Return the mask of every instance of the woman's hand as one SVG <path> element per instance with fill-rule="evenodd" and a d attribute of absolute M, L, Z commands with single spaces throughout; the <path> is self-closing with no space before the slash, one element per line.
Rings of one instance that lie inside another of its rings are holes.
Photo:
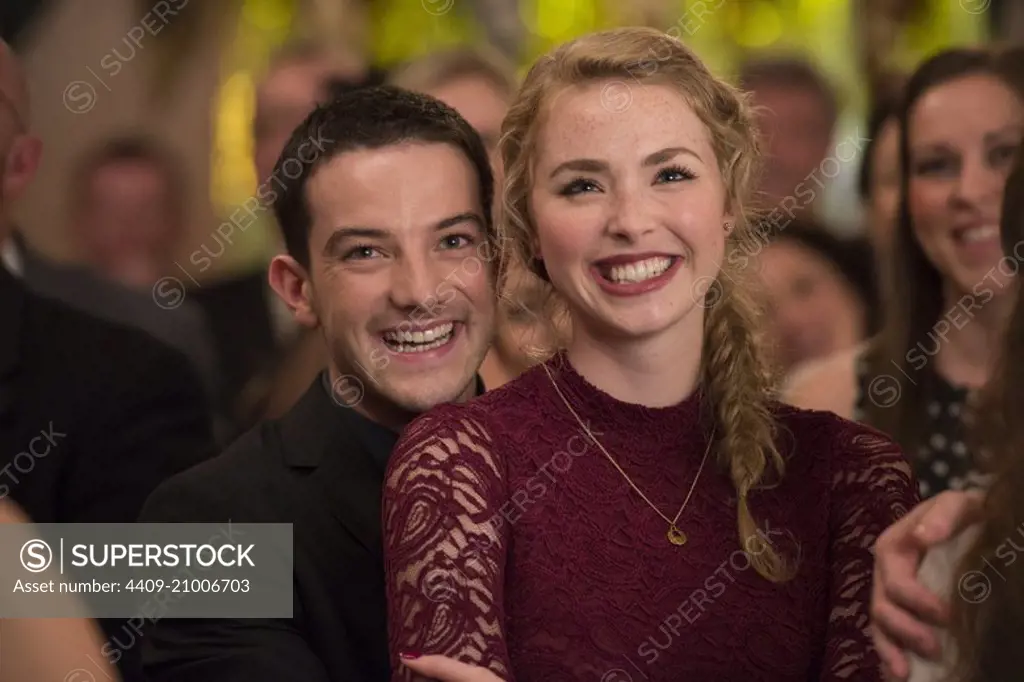
<path fill-rule="evenodd" d="M 918 582 L 918 572 L 925 554 L 931 548 L 944 542 L 980 518 L 983 496 L 979 491 L 963 492 L 948 491 L 923 502 L 882 534 L 876 543 L 874 576 L 871 609 L 873 639 L 889 680 L 905 680 L 909 674 L 908 651 L 927 659 L 936 660 L 941 654 L 938 639 L 931 628 L 946 625 L 949 617 L 949 606 Z"/>
<path fill-rule="evenodd" d="M 430 655 L 420 656 L 412 654 L 402 654 L 401 659 L 403 664 L 422 676 L 441 682 L 505 682 L 493 673 L 489 669 L 460 662 L 448 657 L 436 655 Z"/>

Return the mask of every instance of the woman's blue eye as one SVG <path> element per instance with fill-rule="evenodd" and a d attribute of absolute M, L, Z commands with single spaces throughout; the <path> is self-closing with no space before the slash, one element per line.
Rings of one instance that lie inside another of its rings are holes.
<path fill-rule="evenodd" d="M 571 196 L 596 190 L 599 187 L 591 181 L 583 178 L 577 178 L 566 185 L 560 192 L 563 196 Z"/>
<path fill-rule="evenodd" d="M 662 169 L 658 174 L 657 179 L 662 182 L 674 183 L 692 179 L 696 177 L 694 173 L 688 169 L 678 166 Z"/>

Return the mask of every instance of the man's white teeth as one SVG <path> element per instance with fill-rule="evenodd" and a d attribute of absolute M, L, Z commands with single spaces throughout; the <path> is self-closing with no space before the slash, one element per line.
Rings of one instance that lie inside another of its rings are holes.
<path fill-rule="evenodd" d="M 450 340 L 454 329 L 454 324 L 449 322 L 423 331 L 412 332 L 405 330 L 396 330 L 385 332 L 384 338 L 395 351 L 403 353 L 425 352 L 442 346 Z"/>
<path fill-rule="evenodd" d="M 990 240 L 998 237 L 999 231 L 998 227 L 989 225 L 979 227 L 970 229 L 963 231 L 960 235 L 961 240 L 966 243 L 976 243 Z"/>
<path fill-rule="evenodd" d="M 657 257 L 622 266 L 617 265 L 604 270 L 608 280 L 616 282 L 640 282 L 656 277 L 664 273 L 672 264 L 672 259 L 667 257 Z"/>

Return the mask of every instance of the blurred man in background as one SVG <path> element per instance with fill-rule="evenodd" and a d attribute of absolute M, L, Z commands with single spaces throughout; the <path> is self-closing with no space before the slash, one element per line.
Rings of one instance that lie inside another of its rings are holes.
<path fill-rule="evenodd" d="M 186 229 L 184 209 L 188 202 L 185 178 L 178 160 L 167 150 L 145 136 L 127 135 L 107 140 L 81 157 L 71 176 L 68 220 L 72 237 L 93 275 L 118 285 L 112 296 L 110 286 L 74 287 L 75 281 L 89 275 L 83 270 L 51 264 L 26 248 L 25 276 L 31 288 L 33 281 L 48 281 L 55 290 L 58 286 L 67 291 L 59 298 L 95 315 L 130 324 L 133 318 L 155 317 L 153 324 L 135 324 L 188 356 L 201 376 L 211 398 L 218 406 L 222 400 L 220 374 L 212 336 L 201 308 L 189 300 L 175 301 L 173 306 L 155 304 L 153 286 L 164 276 L 180 275 L 174 261 Z M 136 292 L 126 307 L 127 289 Z M 144 307 L 148 315 L 135 313 L 134 309 Z"/>
<path fill-rule="evenodd" d="M 501 163 L 498 153 L 501 125 L 518 87 L 518 83 L 513 65 L 505 61 L 500 55 L 481 48 L 455 48 L 434 53 L 413 61 L 393 73 L 388 81 L 393 85 L 433 96 L 457 110 L 474 128 L 482 138 L 490 156 L 497 181 L 501 182 Z"/>
<path fill-rule="evenodd" d="M 16 501 L 35 522 L 52 523 L 134 522 L 147 496 L 163 480 L 214 453 L 207 402 L 194 371 L 184 357 L 144 333 L 94 318 L 28 291 L 8 270 L 0 268 L 0 317 L 4 324 L 0 340 L 0 497 Z M 36 173 L 41 153 L 41 142 L 28 132 L 29 108 L 28 90 L 15 58 L 5 43 L 0 43 L 0 236 L 2 242 L 11 233 L 10 204 L 22 194 Z M 103 623 L 108 635 L 122 627 L 120 620 Z"/>
<path fill-rule="evenodd" d="M 25 236 L 13 224 L 5 238 L 0 239 L 4 267 L 34 293 L 56 299 L 90 315 L 142 330 L 186 355 L 203 381 L 209 400 L 215 404 L 220 400 L 220 377 L 212 338 L 201 308 L 186 300 L 171 306 L 160 306 L 154 301 L 152 287 L 159 277 L 166 274 L 173 260 L 172 241 L 180 237 L 181 223 L 177 213 L 186 201 L 170 160 L 160 155 L 144 141 L 129 138 L 110 142 L 88 155 L 72 180 L 73 198 L 69 208 L 72 238 L 81 246 L 88 264 L 83 266 L 59 263 L 32 248 Z"/>
<path fill-rule="evenodd" d="M 368 67 L 362 59 L 349 51 L 328 49 L 320 45 L 300 42 L 288 46 L 275 55 L 257 88 L 253 127 L 254 157 L 258 181 L 263 182 L 271 176 L 275 163 L 293 131 L 328 93 L 331 81 L 360 82 L 368 75 Z"/>
<path fill-rule="evenodd" d="M 156 143 L 140 136 L 126 136 L 110 139 L 84 156 L 72 173 L 70 212 L 71 236 L 89 264 L 98 274 L 132 288 L 149 293 L 156 281 L 174 267 L 175 252 L 179 249 L 186 225 L 184 210 L 186 203 L 185 180 L 178 163 Z"/>
<path fill-rule="evenodd" d="M 739 87 L 751 93 L 753 104 L 758 108 L 765 155 L 765 164 L 760 184 L 763 206 L 770 210 L 780 205 L 789 213 L 808 215 L 815 211 L 823 195 L 822 184 L 827 185 L 829 180 L 818 168 L 829 154 L 838 116 L 837 95 L 822 75 L 807 61 L 790 57 L 768 58 L 754 58 L 742 65 L 739 74 Z"/>

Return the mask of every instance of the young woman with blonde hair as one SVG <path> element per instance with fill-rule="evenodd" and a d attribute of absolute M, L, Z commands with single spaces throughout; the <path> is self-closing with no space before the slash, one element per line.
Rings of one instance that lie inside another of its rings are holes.
<path fill-rule="evenodd" d="M 385 553 L 395 679 L 414 679 L 412 667 L 399 665 L 422 654 L 443 654 L 506 680 L 797 680 L 882 679 L 866 627 L 874 538 L 917 500 L 912 475 L 897 445 L 879 433 L 829 414 L 779 405 L 754 332 L 758 324 L 740 244 L 751 233 L 746 212 L 758 155 L 752 116 L 741 94 L 715 77 L 683 44 L 653 29 L 620 29 L 583 37 L 556 49 L 533 66 L 504 123 L 501 148 L 506 175 L 500 217 L 518 257 L 551 286 L 573 323 L 568 347 L 508 384 L 464 405 L 442 405 L 411 423 L 391 457 L 384 496 Z"/>

